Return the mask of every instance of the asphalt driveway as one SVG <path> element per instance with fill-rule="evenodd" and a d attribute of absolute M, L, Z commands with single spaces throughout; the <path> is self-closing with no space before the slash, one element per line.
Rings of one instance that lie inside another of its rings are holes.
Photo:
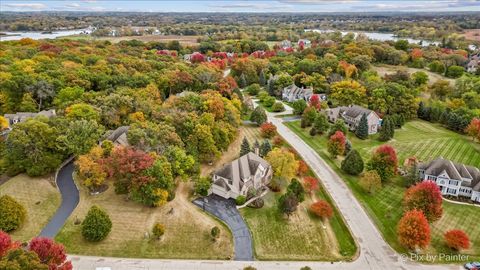
<path fill-rule="evenodd" d="M 230 229 L 234 237 L 235 255 L 235 260 L 242 261 L 254 261 L 252 239 L 248 227 L 237 209 L 234 201 L 225 199 L 216 195 L 211 195 L 204 198 L 199 198 L 193 201 L 194 204 L 225 222 Z"/>
<path fill-rule="evenodd" d="M 44 228 L 40 234 L 43 237 L 54 238 L 63 226 L 67 219 L 71 214 L 78 204 L 79 200 L 79 192 L 74 182 L 72 174 L 74 170 L 74 166 L 73 161 L 71 161 L 62 167 L 58 173 L 56 181 L 62 197 L 62 201 L 60 207 L 52 218 L 49 222 Z"/>

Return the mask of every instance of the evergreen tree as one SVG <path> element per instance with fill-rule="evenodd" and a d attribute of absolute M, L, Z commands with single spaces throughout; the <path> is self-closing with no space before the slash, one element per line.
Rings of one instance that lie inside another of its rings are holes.
<path fill-rule="evenodd" d="M 242 156 L 248 154 L 251 150 L 250 145 L 246 137 L 244 137 L 241 145 L 240 152 L 240 156 Z"/>
<path fill-rule="evenodd" d="M 360 121 L 358 126 L 356 130 L 355 131 L 356 136 L 361 139 L 363 140 L 368 138 L 368 121 L 366 115 L 367 114 L 363 114 Z"/>
<path fill-rule="evenodd" d="M 268 80 L 268 92 L 270 96 L 275 96 L 275 81 L 273 79 L 269 79 L 271 80 Z"/>
<path fill-rule="evenodd" d="M 353 175 L 357 175 L 359 174 L 363 171 L 364 167 L 364 162 L 360 154 L 359 154 L 357 150 L 353 149 L 347 154 L 347 155 L 345 159 L 342 161 L 341 165 L 341 169 L 347 173 Z"/>
<path fill-rule="evenodd" d="M 260 148 L 260 156 L 262 157 L 266 157 L 269 152 L 271 151 L 272 147 L 268 139 L 265 139 L 265 140 L 262 144 Z"/>
<path fill-rule="evenodd" d="M 315 127 L 312 127 L 310 130 L 309 134 L 313 137 L 314 136 L 317 134 L 317 131 Z"/>
<path fill-rule="evenodd" d="M 405 176 L 405 186 L 408 187 L 415 185 L 420 180 L 420 176 L 418 171 L 418 167 L 416 163 L 411 166 L 410 167 L 406 175 Z"/>
<path fill-rule="evenodd" d="M 382 124 L 382 129 L 381 127 L 379 139 L 381 141 L 387 141 L 393 138 L 394 132 L 394 127 L 391 119 L 389 118 L 391 117 L 386 117 L 388 118 L 385 118 Z"/>
<path fill-rule="evenodd" d="M 256 139 L 253 145 L 253 148 L 251 149 L 260 149 L 260 145 L 257 139 Z"/>
<path fill-rule="evenodd" d="M 426 111 L 425 105 L 423 101 L 422 100 L 419 104 L 419 106 L 417 110 L 417 117 L 421 119 L 425 119 Z"/>
<path fill-rule="evenodd" d="M 261 86 L 265 86 L 267 82 L 266 79 L 263 69 L 262 69 L 259 74 L 259 83 Z"/>
<path fill-rule="evenodd" d="M 247 83 L 244 73 L 242 73 L 239 80 L 239 84 L 241 88 L 245 88 L 247 85 Z"/>
<path fill-rule="evenodd" d="M 328 120 L 325 114 L 321 113 L 318 113 L 316 117 L 313 124 L 313 128 L 314 128 L 316 133 L 314 134 L 322 134 L 328 131 L 329 125 Z"/>
<path fill-rule="evenodd" d="M 347 138 L 345 145 L 345 153 L 348 154 L 352 149 L 352 144 L 350 140 L 348 139 Z"/>
<path fill-rule="evenodd" d="M 260 125 L 267 121 L 267 116 L 265 110 L 261 107 L 259 106 L 254 109 L 255 110 L 251 113 L 250 120 L 250 121 L 254 122 L 258 125 Z"/>

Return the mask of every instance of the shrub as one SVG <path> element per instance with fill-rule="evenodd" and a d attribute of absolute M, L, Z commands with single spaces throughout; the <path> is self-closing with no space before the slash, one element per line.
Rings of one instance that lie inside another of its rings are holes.
<path fill-rule="evenodd" d="M 250 120 L 250 121 L 254 122 L 258 125 L 260 125 L 265 122 L 266 122 L 267 118 L 267 116 L 265 110 L 259 106 L 254 109 L 255 110 L 251 113 Z"/>
<path fill-rule="evenodd" d="M 281 112 L 285 111 L 285 108 L 282 102 L 277 102 L 273 104 L 272 109 L 273 112 Z"/>
<path fill-rule="evenodd" d="M 454 65 L 449 67 L 448 67 L 446 75 L 448 77 L 454 78 L 458 78 L 458 77 L 462 76 L 465 70 L 463 67 Z"/>
<path fill-rule="evenodd" d="M 265 138 L 271 138 L 276 135 L 277 129 L 275 125 L 270 122 L 265 122 L 260 126 L 261 136 Z"/>
<path fill-rule="evenodd" d="M 449 231 L 445 233 L 444 238 L 446 243 L 448 247 L 455 250 L 468 249 L 470 246 L 470 241 L 468 235 L 463 231 L 461 230 L 455 229 Z"/>
<path fill-rule="evenodd" d="M 405 213 L 399 222 L 397 230 L 399 241 L 402 245 L 412 250 L 418 247 L 420 248 L 424 248 L 428 246 L 430 242 L 430 228 L 427 220 L 425 216 L 422 211 L 418 210 L 412 210 Z"/>
<path fill-rule="evenodd" d="M 363 171 L 364 167 L 364 163 L 362 158 L 358 152 L 357 150 L 351 150 L 347 155 L 345 159 L 342 161 L 341 165 L 341 169 L 347 173 L 351 175 L 357 175 L 361 173 Z"/>
<path fill-rule="evenodd" d="M 314 203 L 310 206 L 310 211 L 316 215 L 317 216 L 323 218 L 331 218 L 333 215 L 333 210 L 331 206 L 327 201 L 321 200 Z"/>
<path fill-rule="evenodd" d="M 252 266 L 247 266 L 242 269 L 244 270 L 258 270 L 254 267 Z"/>
<path fill-rule="evenodd" d="M 376 171 L 366 171 L 362 176 L 359 181 L 359 185 L 361 186 L 363 190 L 371 194 L 375 193 L 377 190 L 381 189 L 382 183 L 381 184 L 381 179 L 379 175 Z"/>
<path fill-rule="evenodd" d="M 208 192 L 211 186 L 211 182 L 210 178 L 206 177 L 199 177 L 194 181 L 194 185 L 195 193 L 203 196 L 207 196 L 208 194 Z"/>
<path fill-rule="evenodd" d="M 246 201 L 246 197 L 242 195 L 239 196 L 235 199 L 236 205 L 243 205 Z"/>
<path fill-rule="evenodd" d="M 273 97 L 269 96 L 270 97 L 266 97 L 263 101 L 263 105 L 266 107 L 271 107 L 276 101 L 277 100 Z"/>
<path fill-rule="evenodd" d="M 306 100 L 300 99 L 295 101 L 292 104 L 292 106 L 294 114 L 298 115 L 302 115 L 307 106 Z"/>
<path fill-rule="evenodd" d="M 106 238 L 110 231 L 111 231 L 112 223 L 107 213 L 103 210 L 96 206 L 92 206 L 88 212 L 81 226 L 81 231 L 82 235 L 85 239 L 89 241 L 96 242 L 100 241 Z"/>
<path fill-rule="evenodd" d="M 267 91 L 260 91 L 258 94 L 259 101 L 262 102 L 268 97 L 269 97 L 269 95 Z"/>
<path fill-rule="evenodd" d="M 247 87 L 246 90 L 249 95 L 256 96 L 261 90 L 261 89 L 260 85 L 255 83 L 256 84 L 253 84 Z"/>
<path fill-rule="evenodd" d="M 156 222 L 158 223 L 155 223 L 152 229 L 152 233 L 155 238 L 159 239 L 164 235 L 165 231 L 165 226 L 163 224 Z"/>
<path fill-rule="evenodd" d="M 308 171 L 308 166 L 305 161 L 301 160 L 299 160 L 298 165 L 297 174 L 298 176 L 302 176 L 306 175 L 306 174 Z"/>
<path fill-rule="evenodd" d="M 19 203 L 15 199 L 8 195 L 3 195 L 5 196 L 0 197 L 0 230 L 7 232 L 13 231 L 20 227 L 23 223 L 25 219 L 26 215 L 26 211 L 24 207 Z"/>
<path fill-rule="evenodd" d="M 211 236 L 215 239 L 219 237 L 220 233 L 220 229 L 216 226 L 214 226 L 211 230 Z"/>

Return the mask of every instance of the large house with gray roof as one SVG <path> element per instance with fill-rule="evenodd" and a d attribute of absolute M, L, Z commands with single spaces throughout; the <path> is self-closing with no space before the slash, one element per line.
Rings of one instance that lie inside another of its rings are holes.
<path fill-rule="evenodd" d="M 130 145 L 127 137 L 128 131 L 130 127 L 128 126 L 121 126 L 117 128 L 118 129 L 108 131 L 104 137 L 104 140 L 108 140 L 112 142 L 116 146 L 128 146 Z"/>
<path fill-rule="evenodd" d="M 324 101 L 328 98 L 325 94 L 314 94 L 313 92 L 313 88 L 309 87 L 307 88 L 299 87 L 294 84 L 293 84 L 284 88 L 282 92 L 282 98 L 284 101 L 291 102 L 302 99 L 308 102 L 309 102 L 312 97 L 314 96 L 318 96 L 319 100 Z"/>
<path fill-rule="evenodd" d="M 456 197 L 460 196 L 469 198 L 475 202 L 480 202 L 480 169 L 475 167 L 453 162 L 442 158 L 439 158 L 427 163 L 420 164 L 419 169 L 419 173 L 422 180 L 427 181 L 434 181 L 439 187 L 442 195 L 456 196 Z"/>
<path fill-rule="evenodd" d="M 326 111 L 328 120 L 331 122 L 335 122 L 336 120 L 340 119 L 344 120 L 349 129 L 353 131 L 357 128 L 363 115 L 365 114 L 367 118 L 368 126 L 368 134 L 376 134 L 381 124 L 381 118 L 373 111 L 356 105 L 352 105 L 347 107 L 345 106 L 327 109 Z"/>
<path fill-rule="evenodd" d="M 8 120 L 9 124 L 10 127 L 18 123 L 23 122 L 30 118 L 34 118 L 38 116 L 44 116 L 48 118 L 54 117 L 56 116 L 56 112 L 52 109 L 53 110 L 43 110 L 37 113 L 31 112 L 18 112 L 14 114 L 5 114 L 4 117 Z"/>
<path fill-rule="evenodd" d="M 270 181 L 272 177 L 272 169 L 270 164 L 255 153 L 251 152 L 231 162 L 214 172 L 212 179 L 212 185 L 209 191 L 209 194 L 215 194 L 227 199 L 235 199 L 239 196 L 247 196 L 247 194 L 250 189 L 259 190 L 266 187 L 266 186 Z"/>

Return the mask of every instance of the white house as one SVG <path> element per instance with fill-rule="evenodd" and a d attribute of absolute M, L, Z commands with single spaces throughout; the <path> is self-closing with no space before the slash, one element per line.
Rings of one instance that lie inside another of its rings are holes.
<path fill-rule="evenodd" d="M 439 158 L 427 163 L 420 164 L 419 169 L 419 173 L 422 180 L 427 181 L 434 181 L 439 187 L 442 195 L 456 196 L 456 197 L 460 196 L 469 198 L 473 201 L 480 202 L 480 170 L 475 167 L 457 163 L 441 158 Z"/>
<path fill-rule="evenodd" d="M 282 42 L 281 40 L 280 47 L 284 49 L 292 47 L 292 44 L 290 40 L 283 40 Z"/>
<path fill-rule="evenodd" d="M 363 115 L 365 114 L 367 118 L 368 126 L 368 134 L 376 134 L 381 123 L 381 119 L 374 111 L 355 105 L 350 106 L 346 107 L 345 106 L 327 109 L 327 117 L 330 122 L 334 122 L 338 119 L 343 119 L 349 128 L 351 130 L 355 130 L 358 126 Z"/>
<path fill-rule="evenodd" d="M 318 96 L 320 100 L 325 101 L 328 97 L 324 94 L 314 94 L 313 92 L 313 88 L 310 87 L 306 88 L 301 88 L 297 86 L 293 83 L 292 85 L 285 87 L 282 92 L 282 98 L 284 101 L 291 102 L 301 99 L 303 99 L 308 102 L 314 96 Z"/>
<path fill-rule="evenodd" d="M 467 67 L 466 67 L 468 72 L 471 73 L 476 73 L 479 65 L 480 65 L 480 56 L 476 55 L 475 55 L 471 57 L 469 62 L 467 63 Z"/>
<path fill-rule="evenodd" d="M 212 179 L 212 185 L 209 191 L 209 194 L 215 194 L 224 198 L 229 199 L 229 198 L 236 199 L 239 195 L 247 196 L 247 192 L 252 188 L 258 190 L 265 187 L 270 181 L 272 177 L 272 169 L 269 163 L 254 153 L 251 152 L 225 165 L 214 173 Z"/>

